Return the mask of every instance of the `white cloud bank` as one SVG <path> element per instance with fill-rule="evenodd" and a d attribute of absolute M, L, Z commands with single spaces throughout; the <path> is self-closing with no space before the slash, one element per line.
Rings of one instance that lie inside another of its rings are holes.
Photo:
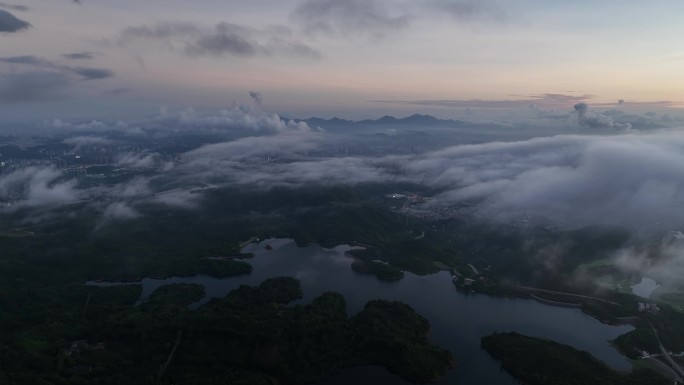
<path fill-rule="evenodd" d="M 480 201 L 480 212 L 490 217 L 508 217 L 526 214 L 541 215 L 552 221 L 574 221 L 581 224 L 606 223 L 641 225 L 672 225 L 684 222 L 684 133 L 676 131 L 660 131 L 647 134 L 630 134 L 607 136 L 558 136 L 506 143 L 487 143 L 478 145 L 458 146 L 431 153 L 409 162 L 406 166 L 410 173 L 431 175 L 433 184 L 447 190 L 437 198 L 446 202 Z"/>

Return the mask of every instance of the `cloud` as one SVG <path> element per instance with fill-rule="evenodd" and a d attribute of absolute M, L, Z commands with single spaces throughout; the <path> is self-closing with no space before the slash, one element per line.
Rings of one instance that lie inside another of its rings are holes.
<path fill-rule="evenodd" d="M 121 32 L 117 40 L 119 44 L 126 45 L 136 41 L 144 41 L 161 43 L 173 50 L 180 50 L 188 56 L 208 56 L 215 57 L 234 56 L 247 57 L 276 55 L 315 58 L 322 56 L 317 50 L 298 40 L 290 28 L 283 26 L 275 26 L 263 29 L 258 29 L 225 22 L 218 23 L 212 27 L 206 27 L 192 23 L 184 22 L 164 22 L 151 26 L 130 27 Z"/>
<path fill-rule="evenodd" d="M 263 101 L 262 94 L 259 92 L 254 91 L 250 91 L 249 94 L 255 104 L 260 105 L 261 105 Z"/>
<path fill-rule="evenodd" d="M 73 68 L 68 68 L 64 67 L 69 71 L 80 76 L 85 80 L 96 80 L 109 78 L 114 76 L 115 74 L 114 72 L 108 69 L 92 68 L 81 67 Z"/>
<path fill-rule="evenodd" d="M 369 37 L 375 40 L 389 37 L 409 28 L 413 21 L 423 19 L 433 21 L 436 16 L 446 16 L 459 22 L 492 17 L 500 19 L 504 13 L 485 1 L 469 1 L 435 0 L 402 4 L 397 6 L 391 2 L 378 0 L 306 0 L 291 12 L 291 18 L 307 35 L 333 37 Z"/>
<path fill-rule="evenodd" d="M 319 147 L 323 139 L 322 132 L 311 130 L 306 123 L 282 120 L 278 115 L 270 115 L 253 108 L 235 107 L 231 110 L 224 110 L 221 114 L 204 117 L 191 114 L 183 119 L 184 124 L 197 124 L 206 127 L 210 124 L 218 129 L 241 132 L 240 137 L 228 141 L 204 145 L 183 155 L 180 164 L 173 169 L 181 173 L 188 182 L 197 183 L 224 183 L 261 184 L 259 175 L 265 175 L 260 171 L 261 167 L 268 169 L 267 175 L 271 175 L 270 171 L 286 173 L 292 162 L 306 158 L 306 153 Z M 277 162 L 284 162 L 288 165 L 282 166 Z"/>
<path fill-rule="evenodd" d="M 632 124 L 625 122 L 617 122 L 611 117 L 607 115 L 590 111 L 587 103 L 578 103 L 573 106 L 578 115 L 578 121 L 580 125 L 592 128 L 612 128 L 624 130 L 628 130 L 632 128 Z"/>
<path fill-rule="evenodd" d="M 76 182 L 72 180 L 62 181 L 62 173 L 54 167 L 29 167 L 17 170 L 5 175 L 0 176 L 0 196 L 11 197 L 18 197 L 18 207 L 30 206 L 32 207 L 58 205 L 71 203 L 77 200 L 77 191 L 75 188 Z"/>
<path fill-rule="evenodd" d="M 91 60 L 95 58 L 95 53 L 91 52 L 87 52 L 85 51 L 83 52 L 77 52 L 73 53 L 63 54 L 62 57 L 73 60 Z"/>
<path fill-rule="evenodd" d="M 486 220 L 507 222 L 527 217 L 539 222 L 569 227 L 600 223 L 613 224 L 635 228 L 674 228 L 684 225 L 684 213 L 672 208 L 684 207 L 684 136 L 678 130 L 659 130 L 646 133 L 610 131 L 611 135 L 564 135 L 509 142 L 490 142 L 472 145 L 458 145 L 416 155 L 369 157 L 362 156 L 324 157 L 330 147 L 339 144 L 340 134 L 332 134 L 264 112 L 259 107 L 234 106 L 217 112 L 188 110 L 172 111 L 161 109 L 158 116 L 120 125 L 125 129 L 135 126 L 155 135 L 203 131 L 211 133 L 207 138 L 224 141 L 203 145 L 180 156 L 170 163 L 157 153 L 122 153 L 116 159 L 118 166 L 159 169 L 158 180 L 139 178 L 108 190 L 114 202 L 125 202 L 126 206 L 112 206 L 110 215 L 124 215 L 139 203 L 157 203 L 189 208 L 195 206 L 202 196 L 201 191 L 189 186 L 226 185 L 260 188 L 291 186 L 400 182 L 425 184 L 436 192 L 430 204 L 436 206 L 469 204 L 477 216 Z M 98 122 L 75 124 L 53 121 L 51 126 L 68 129 L 110 127 Z M 75 144 L 103 143 L 99 137 L 77 135 L 64 143 Z M 171 190 L 155 193 L 154 186 L 168 185 Z"/>
<path fill-rule="evenodd" d="M 155 194 L 153 202 L 160 204 L 187 209 L 192 209 L 197 207 L 201 198 L 201 194 L 195 193 L 189 189 L 174 189 L 172 190 Z"/>
<path fill-rule="evenodd" d="M 587 94 L 581 95 L 562 94 L 552 93 L 544 93 L 546 94 L 522 95 L 516 95 L 516 99 L 438 99 L 432 100 L 428 99 L 424 100 L 376 100 L 370 101 L 376 103 L 387 103 L 434 107 L 473 109 L 511 109 L 531 107 L 535 107 L 551 109 L 560 109 L 569 108 L 579 103 L 586 103 L 592 100 L 592 106 L 599 107 L 613 107 L 617 104 L 613 102 L 610 103 L 593 101 L 596 96 Z M 628 101 L 624 101 L 617 105 L 641 108 L 672 108 L 681 107 L 682 103 L 671 101 L 658 101 L 652 102 Z"/>
<path fill-rule="evenodd" d="M 356 157 L 344 157 L 342 158 L 333 158 L 316 161 L 301 161 L 283 165 L 278 165 L 270 170 L 265 168 L 257 172 L 249 173 L 244 175 L 238 181 L 245 184 L 300 186 L 313 184 L 322 185 L 353 185 L 361 183 L 376 183 L 393 179 L 389 169 L 385 168 L 381 161 L 376 159 Z"/>
<path fill-rule="evenodd" d="M 49 71 L 33 71 L 28 72 L 0 75 L 0 103 L 6 103 L 10 104 L 28 102 L 50 100 L 63 96 L 70 83 L 69 79 L 65 75 L 61 73 Z"/>
<path fill-rule="evenodd" d="M 95 80 L 108 78 L 114 76 L 114 72 L 110 70 L 106 69 L 83 67 L 73 67 L 55 64 L 49 60 L 40 57 L 29 55 L 23 55 L 25 56 L 4 57 L 0 57 L 0 62 L 8 64 L 32 66 L 42 69 L 49 69 L 61 72 L 65 74 L 71 74 L 79 76 L 82 80 Z"/>
<path fill-rule="evenodd" d="M 97 137 L 89 136 L 78 136 L 65 139 L 63 143 L 75 146 L 72 151 L 75 152 L 79 151 L 82 147 L 87 146 L 91 146 L 95 145 L 100 146 L 107 146 L 111 145 L 115 143 L 115 141 L 109 139 Z"/>
<path fill-rule="evenodd" d="M 484 218 L 508 220 L 533 215 L 550 223 L 578 225 L 606 223 L 637 227 L 684 225 L 684 214 L 672 207 L 684 207 L 684 138 L 679 131 L 660 131 L 647 134 L 628 134 L 604 136 L 558 136 L 515 142 L 490 143 L 452 147 L 413 158 L 404 165 L 407 173 L 415 178 L 427 176 L 432 186 L 444 190 L 435 201 L 457 203 L 471 202 L 478 205 L 478 211 Z"/>
<path fill-rule="evenodd" d="M 654 237 L 650 236 L 646 239 L 633 240 L 632 244 L 614 253 L 613 257 L 614 265 L 630 276 L 636 274 L 654 279 L 663 287 L 661 294 L 672 290 L 679 291 L 684 287 L 681 278 L 684 273 L 684 232 L 673 230 Z"/>
<path fill-rule="evenodd" d="M 276 135 L 252 137 L 244 137 L 231 141 L 205 145 L 184 155 L 188 158 L 195 160 L 191 161 L 196 164 L 208 162 L 203 165 L 209 168 L 212 162 L 233 162 L 246 160 L 255 157 L 272 157 L 290 155 L 315 148 L 320 137 L 314 133 L 291 131 L 293 132 L 283 133 Z"/>
<path fill-rule="evenodd" d="M 407 14 L 393 14 L 380 2 L 376 0 L 307 0 L 295 9 L 292 13 L 293 20 L 301 26 L 306 33 L 333 37 L 338 36 L 352 36 L 362 34 L 377 38 L 381 38 L 387 35 L 392 34 L 409 26 L 412 17 Z"/>
<path fill-rule="evenodd" d="M 204 146 L 185 155 L 188 160 L 177 167 L 187 180 L 196 183 L 208 183 L 238 185 L 249 187 L 270 188 L 277 186 L 336 185 L 352 185 L 360 183 L 377 183 L 394 178 L 381 160 L 353 157 L 307 160 L 305 153 L 318 147 L 320 138 L 306 135 L 285 135 L 281 134 L 276 136 L 244 138 L 234 141 Z"/>
<path fill-rule="evenodd" d="M 4 57 L 0 58 L 0 62 L 10 64 L 24 64 L 36 66 L 49 67 L 54 67 L 54 64 L 46 59 L 30 55 L 23 55 L 25 56 Z"/>
<path fill-rule="evenodd" d="M 13 33 L 30 28 L 31 24 L 23 20 L 19 19 L 9 12 L 2 9 L 0 9 L 0 33 Z"/>
<path fill-rule="evenodd" d="M 156 153 L 148 154 L 142 154 L 126 153 L 119 156 L 116 161 L 117 165 L 128 167 L 137 168 L 154 168 L 162 165 L 162 163 L 160 155 Z"/>
<path fill-rule="evenodd" d="M 9 57 L 0 57 L 0 63 L 8 64 L 14 67 L 27 67 L 32 69 L 24 72 L 14 71 L 0 76 L 0 103 L 16 103 L 49 100 L 66 96 L 65 91 L 77 80 L 96 80 L 108 78 L 114 76 L 114 72 L 107 69 L 80 67 L 74 67 L 58 65 L 44 58 L 29 55 Z"/>
<path fill-rule="evenodd" d="M 127 203 L 125 202 L 115 202 L 108 205 L 104 211 L 103 216 L 104 221 L 113 220 L 120 220 L 133 219 L 137 218 L 141 216 L 141 214 Z"/>
<path fill-rule="evenodd" d="M 10 4 L 2 2 L 0 2 L 0 7 L 3 8 L 18 11 L 22 11 L 22 12 L 31 10 L 30 9 L 30 7 L 21 5 Z"/>
<path fill-rule="evenodd" d="M 148 126 L 157 126 L 178 129 L 196 129 L 216 131 L 226 131 L 254 133 L 270 134 L 278 132 L 297 131 L 309 131 L 313 130 L 304 122 L 298 122 L 282 119 L 279 115 L 266 113 L 257 108 L 248 106 L 233 105 L 231 108 L 209 113 L 197 111 L 191 108 L 174 112 L 169 112 L 165 109 L 161 110 L 159 115 L 151 120 L 139 123 Z"/>
<path fill-rule="evenodd" d="M 57 118 L 50 121 L 44 121 L 43 126 L 48 128 L 64 130 L 87 131 L 99 131 L 107 128 L 108 127 L 105 123 L 95 120 L 88 122 L 76 123 L 76 124 L 68 122 L 63 121 Z"/>
<path fill-rule="evenodd" d="M 145 178 L 141 177 L 137 177 L 125 183 L 119 184 L 114 187 L 111 192 L 112 196 L 113 196 L 119 199 L 127 199 L 144 197 L 148 197 L 152 195 L 152 192 L 149 185 L 149 180 Z"/>
<path fill-rule="evenodd" d="M 158 115 L 147 118 L 125 122 L 120 121 L 113 124 L 107 124 L 97 120 L 81 122 L 70 122 L 57 118 L 50 120 L 43 121 L 42 126 L 46 128 L 57 129 L 92 131 L 100 131 L 106 129 L 112 129 L 133 134 L 142 134 L 146 132 L 157 132 L 164 135 L 172 133 L 187 132 L 202 132 L 216 134 L 223 138 L 228 137 L 235 138 L 242 137 L 271 135 L 279 133 L 291 133 L 298 132 L 303 133 L 320 131 L 320 129 L 313 129 L 305 122 L 285 119 L 276 114 L 264 112 L 257 106 L 248 106 L 233 104 L 230 108 L 214 111 L 198 111 L 192 108 L 172 111 L 164 107 L 160 108 Z"/>
<path fill-rule="evenodd" d="M 447 15 L 453 19 L 458 21 L 471 20 L 475 18 L 478 18 L 494 16 L 503 16 L 502 12 L 486 1 L 479 0 L 477 1 L 473 1 L 433 0 L 428 3 L 428 8 L 436 12 Z"/>
<path fill-rule="evenodd" d="M 237 133 L 235 139 L 204 145 L 181 156 L 173 167 L 160 166 L 163 173 L 184 184 L 238 185 L 265 188 L 283 185 L 381 183 L 392 181 L 423 183 L 437 191 L 432 201 L 434 205 L 474 204 L 476 215 L 488 220 L 506 221 L 529 217 L 542 222 L 571 227 L 599 223 L 617 224 L 633 228 L 684 225 L 684 215 L 671 207 L 684 207 L 684 136 L 677 130 L 662 130 L 639 133 L 632 131 L 615 135 L 564 135 L 511 142 L 491 142 L 474 145 L 459 145 L 417 155 L 403 156 L 322 158 L 320 150 L 339 138 L 261 111 L 254 107 L 235 106 L 218 112 L 199 112 L 191 109 L 174 112 L 162 109 L 157 117 L 133 123 L 148 130 L 188 131 L 207 130 L 213 133 Z M 124 154 L 118 160 L 119 165 L 133 167 L 159 167 L 160 160 L 156 154 Z M 167 200 L 179 204 L 202 195 L 183 190 L 175 191 L 167 197 L 162 193 L 155 201 Z"/>
<path fill-rule="evenodd" d="M 465 100 L 453 99 L 431 100 L 377 100 L 372 102 L 381 103 L 395 103 L 422 106 L 446 107 L 451 108 L 481 108 L 504 109 L 524 108 L 525 107 L 536 106 L 544 108 L 565 108 L 570 107 L 575 103 L 587 101 L 593 98 L 593 95 L 573 95 L 565 94 L 547 93 L 545 94 L 521 95 L 516 99 L 497 99 L 493 100 L 473 99 Z"/>
<path fill-rule="evenodd" d="M 104 94 L 115 96 L 119 96 L 127 94 L 133 91 L 132 89 L 128 88 L 118 88 L 114 89 L 103 91 Z"/>

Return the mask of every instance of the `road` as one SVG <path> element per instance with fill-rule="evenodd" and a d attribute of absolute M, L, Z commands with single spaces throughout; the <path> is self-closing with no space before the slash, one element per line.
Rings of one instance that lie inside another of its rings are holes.
<path fill-rule="evenodd" d="M 257 237 L 253 237 L 248 240 L 244 242 L 239 246 L 241 251 L 244 248 L 256 240 L 257 240 Z"/>
<path fill-rule="evenodd" d="M 167 368 L 170 364 L 173 357 L 174 356 L 179 344 L 180 344 L 182 336 L 182 331 L 179 331 L 177 337 L 175 344 L 172 349 L 167 359 L 164 364 L 160 367 L 160 369 L 158 373 L 158 378 L 162 378 Z"/>
<path fill-rule="evenodd" d="M 671 366 L 678 375 L 678 381 L 684 381 L 684 369 L 682 369 L 680 365 L 676 363 L 667 350 L 666 350 L 659 337 L 657 329 L 649 322 L 650 325 L 659 345 L 660 350 L 670 366 Z"/>
<path fill-rule="evenodd" d="M 607 300 L 595 297 L 588 296 L 570 293 L 553 291 L 535 288 L 529 287 L 519 286 L 520 289 L 534 291 L 551 294 L 562 295 L 571 297 L 587 299 L 606 303 L 618 306 L 622 306 L 618 303 Z"/>
<path fill-rule="evenodd" d="M 675 370 L 670 367 L 670 366 L 659 360 L 653 356 L 650 357 L 646 359 L 654 363 L 658 366 L 664 371 L 668 373 L 670 377 L 676 381 L 681 381 L 681 378 Z"/>

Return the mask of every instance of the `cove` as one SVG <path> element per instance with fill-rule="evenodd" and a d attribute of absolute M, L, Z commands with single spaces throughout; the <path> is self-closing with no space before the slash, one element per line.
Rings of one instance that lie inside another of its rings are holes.
<path fill-rule="evenodd" d="M 458 366 L 440 380 L 440 384 L 490 384 L 516 385 L 516 381 L 508 374 L 500 370 L 500 364 L 480 348 L 480 338 L 491 333 L 512 331 L 531 336 L 551 339 L 589 352 L 613 368 L 622 371 L 631 371 L 631 362 L 610 345 L 609 341 L 634 329 L 630 326 L 615 326 L 605 325 L 576 309 L 555 307 L 524 299 L 506 299 L 477 294 L 462 294 L 455 289 L 448 271 L 425 276 L 406 273 L 403 280 L 392 282 L 381 282 L 373 276 L 355 273 L 351 268 L 352 259 L 344 254 L 351 246 L 340 246 L 327 250 L 315 244 L 298 248 L 293 240 L 286 239 L 273 239 L 247 245 L 242 252 L 255 254 L 253 259 L 245 260 L 253 266 L 253 272 L 249 275 L 218 279 L 207 276 L 179 277 L 164 279 L 145 279 L 141 282 L 143 289 L 141 300 L 145 300 L 156 288 L 173 283 L 192 283 L 204 286 L 207 295 L 192 307 L 197 307 L 215 297 L 222 297 L 241 285 L 257 285 L 270 277 L 291 276 L 301 280 L 304 298 L 295 303 L 307 303 L 326 291 L 335 291 L 345 295 L 349 315 L 355 314 L 371 299 L 399 300 L 408 304 L 429 320 L 432 327 L 430 338 L 435 343 L 451 351 Z M 336 377 L 325 381 L 320 385 L 334 385 L 348 383 L 359 385 L 384 383 L 405 384 L 402 380 L 381 368 L 371 367 L 345 369 Z M 268 244 L 273 250 L 266 250 Z"/>

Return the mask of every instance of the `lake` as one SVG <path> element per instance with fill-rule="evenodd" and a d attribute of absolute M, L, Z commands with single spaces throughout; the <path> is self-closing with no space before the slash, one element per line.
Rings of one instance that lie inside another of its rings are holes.
<path fill-rule="evenodd" d="M 496 298 L 480 294 L 468 295 L 458 292 L 452 284 L 450 274 L 446 272 L 423 276 L 406 273 L 405 278 L 395 282 L 383 282 L 370 275 L 362 275 L 352 271 L 350 258 L 344 253 L 352 248 L 346 245 L 327 250 L 315 244 L 299 249 L 291 239 L 272 239 L 249 245 L 242 252 L 255 254 L 254 258 L 247 260 L 254 268 L 250 275 L 217 279 L 206 276 L 162 279 L 146 279 L 142 281 L 143 291 L 141 299 L 147 298 L 158 287 L 173 283 L 195 283 L 205 286 L 206 297 L 192 306 L 198 306 L 214 297 L 222 297 L 240 285 L 257 285 L 267 278 L 281 276 L 293 276 L 301 281 L 304 298 L 297 303 L 307 303 L 325 291 L 336 291 L 346 296 L 349 315 L 355 314 L 371 299 L 399 300 L 408 304 L 430 321 L 432 328 L 431 341 L 451 351 L 458 365 L 441 380 L 440 384 L 492 384 L 515 385 L 516 381 L 500 369 L 500 364 L 480 348 L 480 338 L 491 333 L 515 331 L 526 335 L 551 339 L 591 353 L 617 370 L 631 371 L 631 363 L 607 342 L 632 330 L 632 326 L 613 326 L 605 325 L 575 309 L 547 306 L 531 300 Z M 362 367 L 347 370 L 320 385 L 333 385 L 351 383 L 358 385 L 385 383 L 403 384 L 399 378 L 378 367 Z M 271 245 L 274 250 L 266 251 L 265 245 Z"/>
<path fill-rule="evenodd" d="M 631 287 L 633 294 L 643 298 L 650 298 L 654 291 L 661 286 L 654 280 L 650 278 L 646 277 L 642 277 L 640 283 L 632 286 Z"/>

